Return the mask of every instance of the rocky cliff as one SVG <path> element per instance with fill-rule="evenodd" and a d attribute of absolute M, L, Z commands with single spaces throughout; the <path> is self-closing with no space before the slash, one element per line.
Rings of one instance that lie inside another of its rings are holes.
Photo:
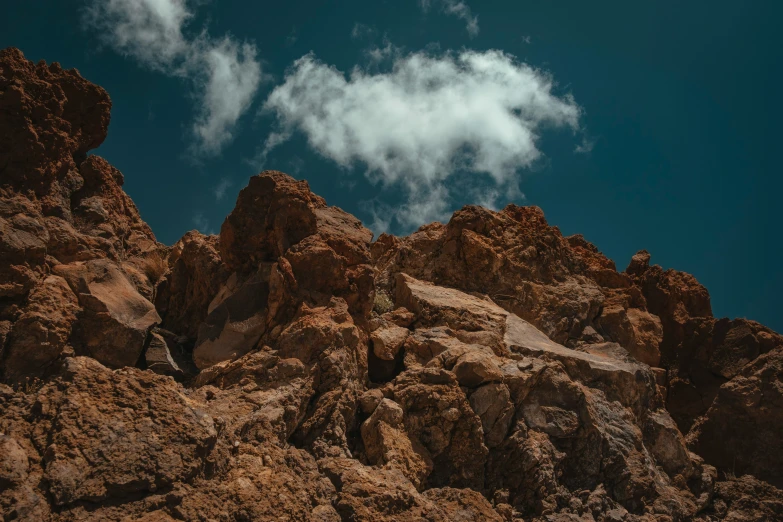
<path fill-rule="evenodd" d="M 357 219 L 310 192 L 307 183 L 272 170 L 251 178 L 217 237 L 190 232 L 171 248 L 159 244 L 122 188 L 123 174 L 89 151 L 105 140 L 111 104 L 107 92 L 56 64 L 29 63 L 17 49 L 0 51 L 0 373 L 0 510 L 5 520 L 242 521 L 258 520 L 543 521 L 783 521 L 783 341 L 783 337 L 753 321 L 713 318 L 707 290 L 688 274 L 651 266 L 648 252 L 637 253 L 623 273 L 581 236 L 563 237 L 538 208 L 509 206 L 500 212 L 465 206 L 446 224 L 428 224 L 406 238 L 382 235 L 376 241 Z"/>

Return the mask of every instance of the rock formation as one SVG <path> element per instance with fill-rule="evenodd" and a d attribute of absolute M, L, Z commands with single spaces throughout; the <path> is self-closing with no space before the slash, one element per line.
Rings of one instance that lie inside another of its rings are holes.
<path fill-rule="evenodd" d="M 509 206 L 500 212 L 465 206 L 446 224 L 428 224 L 406 238 L 383 234 L 375 241 L 357 219 L 310 192 L 307 183 L 270 170 L 252 178 L 216 237 L 190 232 L 171 248 L 159 244 L 122 188 L 123 176 L 103 159 L 87 154 L 107 136 L 110 97 L 73 71 L 26 61 L 18 49 L 0 51 L 0 378 L 0 511 L 4 520 L 241 521 L 253 520 L 356 521 L 783 521 L 783 337 L 753 321 L 713 318 L 707 291 L 690 275 L 650 265 L 648 252 L 636 253 L 624 273 L 581 236 L 563 237 L 538 208 Z"/>

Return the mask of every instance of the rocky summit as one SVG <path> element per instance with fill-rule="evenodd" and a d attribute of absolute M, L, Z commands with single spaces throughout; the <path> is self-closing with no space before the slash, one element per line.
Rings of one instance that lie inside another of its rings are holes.
<path fill-rule="evenodd" d="M 31 63 L 15 48 L 0 52 L 0 431 L 0 511 L 5 521 L 552 521 L 783 521 L 783 337 L 751 320 L 714 318 L 707 290 L 688 274 L 651 265 L 648 252 L 638 252 L 623 272 L 581 236 L 564 237 L 536 207 L 509 206 L 497 212 L 470 205 L 456 212 L 447 224 L 427 224 L 408 237 L 374 236 L 359 220 L 309 191 L 308 183 L 271 170 L 251 178 L 217 236 L 190 232 L 172 247 L 160 244 L 122 188 L 124 176 L 104 159 L 87 153 L 105 140 L 112 106 L 107 92 L 57 64 Z"/>

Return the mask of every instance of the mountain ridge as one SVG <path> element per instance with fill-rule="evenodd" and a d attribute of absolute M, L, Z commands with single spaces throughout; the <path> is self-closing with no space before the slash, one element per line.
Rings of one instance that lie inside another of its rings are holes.
<path fill-rule="evenodd" d="M 384 234 L 375 240 L 358 219 L 312 193 L 307 183 L 273 170 L 252 177 L 215 237 L 191 231 L 171 247 L 160 244 L 122 188 L 124 176 L 104 159 L 87 153 L 106 139 L 112 104 L 106 91 L 56 64 L 31 63 L 16 49 L 0 50 L 0 353 L 0 505 L 7 520 L 777 520 L 783 518 L 783 385 L 783 337 L 755 321 L 713 318 L 708 291 L 688 274 L 651 265 L 647 251 L 637 253 L 623 272 L 580 235 L 564 237 L 539 208 L 510 205 L 498 212 L 471 205 L 456 211 L 447 224 L 432 223 L 403 238 Z"/>

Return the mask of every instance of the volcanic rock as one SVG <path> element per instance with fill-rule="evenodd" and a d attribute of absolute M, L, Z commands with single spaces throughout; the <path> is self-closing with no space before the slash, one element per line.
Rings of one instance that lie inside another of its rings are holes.
<path fill-rule="evenodd" d="M 59 522 L 89 520 L 158 521 L 192 520 L 415 521 L 783 521 L 783 460 L 783 337 L 751 320 L 713 318 L 707 290 L 688 274 L 654 266 L 646 250 L 635 254 L 624 273 L 582 236 L 563 237 L 538 208 L 510 205 L 498 212 L 470 205 L 456 212 L 448 223 L 425 225 L 408 237 L 373 236 L 356 218 L 313 194 L 306 183 L 272 170 L 251 178 L 217 236 L 190 232 L 170 248 L 159 244 L 122 188 L 123 175 L 104 160 L 87 153 L 105 139 L 111 103 L 103 90 L 56 64 L 30 64 L 17 49 L 0 51 L 0 512 L 3 519 Z"/>

